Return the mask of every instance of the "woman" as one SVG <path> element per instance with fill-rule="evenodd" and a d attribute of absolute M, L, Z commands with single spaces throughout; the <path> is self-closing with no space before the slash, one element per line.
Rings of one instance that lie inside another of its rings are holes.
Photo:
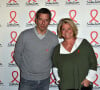
<path fill-rule="evenodd" d="M 61 19 L 58 25 L 57 30 L 57 31 L 59 38 L 63 38 L 64 40 L 64 41 L 57 45 L 54 50 L 53 55 L 53 71 L 58 84 L 60 85 L 60 89 L 63 90 L 92 90 L 92 83 L 95 79 L 96 76 L 97 64 L 96 56 L 95 55 L 92 47 L 86 39 L 77 38 L 76 35 L 77 37 L 78 30 L 76 26 L 73 21 L 69 18 L 63 18 L 65 19 Z"/>

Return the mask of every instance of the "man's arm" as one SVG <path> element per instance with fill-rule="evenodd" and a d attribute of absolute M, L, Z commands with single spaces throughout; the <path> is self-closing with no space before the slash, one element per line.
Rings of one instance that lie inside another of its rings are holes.
<path fill-rule="evenodd" d="M 24 46 L 23 41 L 23 33 L 21 33 L 18 38 L 15 46 L 14 55 L 13 56 L 15 61 L 19 68 L 20 68 L 20 67 L 22 63 L 22 55 Z"/>

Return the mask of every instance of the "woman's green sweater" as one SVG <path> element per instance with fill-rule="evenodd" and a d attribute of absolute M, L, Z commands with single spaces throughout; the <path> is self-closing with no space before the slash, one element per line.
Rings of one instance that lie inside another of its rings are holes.
<path fill-rule="evenodd" d="M 58 69 L 58 73 L 61 81 L 60 84 L 61 90 L 72 89 L 79 89 L 81 87 L 81 83 L 86 77 L 88 73 L 89 69 L 96 70 L 97 68 L 97 62 L 96 57 L 95 55 L 92 47 L 88 41 L 84 39 L 77 49 L 72 53 L 68 54 L 60 54 L 60 44 L 55 47 L 53 55 L 53 67 L 57 67 Z"/>

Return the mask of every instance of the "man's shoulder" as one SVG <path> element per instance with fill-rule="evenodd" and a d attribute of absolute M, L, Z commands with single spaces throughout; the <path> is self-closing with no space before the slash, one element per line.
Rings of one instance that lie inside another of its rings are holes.
<path fill-rule="evenodd" d="M 30 28 L 28 29 L 27 29 L 23 31 L 20 33 L 20 37 L 26 38 L 24 37 L 30 37 L 33 32 L 34 28 Z"/>
<path fill-rule="evenodd" d="M 35 29 L 33 28 L 28 28 L 30 29 L 26 29 L 20 33 L 26 34 L 29 33 L 33 33 L 31 32 Z"/>
<path fill-rule="evenodd" d="M 51 31 L 49 30 L 48 29 L 48 34 L 52 37 L 53 37 L 57 38 L 57 35 Z"/>

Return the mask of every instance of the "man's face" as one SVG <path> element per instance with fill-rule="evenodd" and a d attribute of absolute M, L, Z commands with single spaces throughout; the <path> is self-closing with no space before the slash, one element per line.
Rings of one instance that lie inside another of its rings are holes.
<path fill-rule="evenodd" d="M 38 18 L 36 19 L 37 29 L 41 31 L 41 32 L 46 31 L 48 26 L 50 23 L 49 14 L 46 14 L 40 13 Z"/>

